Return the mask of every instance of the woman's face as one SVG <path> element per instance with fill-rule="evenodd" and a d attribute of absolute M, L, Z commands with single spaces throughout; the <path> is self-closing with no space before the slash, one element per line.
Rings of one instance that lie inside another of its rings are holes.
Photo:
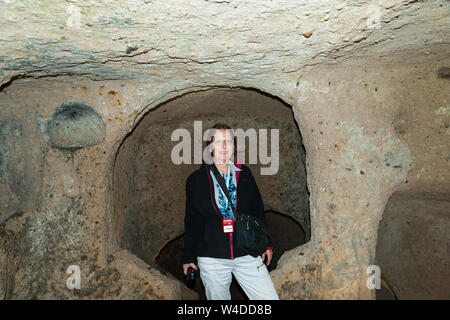
<path fill-rule="evenodd" d="M 223 129 L 217 129 L 214 135 L 214 139 L 212 145 L 214 152 L 214 162 L 216 163 L 223 164 L 227 163 L 232 158 L 234 150 L 233 136 L 232 135 L 231 130 Z"/>

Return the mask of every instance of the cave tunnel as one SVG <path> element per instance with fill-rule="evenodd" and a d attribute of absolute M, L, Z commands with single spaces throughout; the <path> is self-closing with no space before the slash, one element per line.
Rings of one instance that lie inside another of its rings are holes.
<path fill-rule="evenodd" d="M 276 268 L 277 261 L 286 250 L 292 249 L 306 242 L 305 233 L 300 224 L 290 217 L 273 211 L 267 211 L 266 216 L 269 228 L 269 233 L 276 249 L 274 250 L 272 260 L 268 268 L 269 272 Z M 182 235 L 168 242 L 161 250 L 155 260 L 159 270 L 164 274 L 168 272 L 181 281 L 184 281 L 184 275 L 180 266 L 182 262 L 180 253 L 183 247 L 183 240 L 184 236 Z M 248 299 L 236 280 L 233 275 L 233 279 L 230 288 L 232 300 L 241 300 Z M 194 289 L 199 295 L 200 299 L 206 300 L 203 284 L 199 278 L 195 283 Z"/>
<path fill-rule="evenodd" d="M 299 129 L 294 118 L 291 107 L 278 98 L 252 88 L 211 88 L 211 89 L 188 93 L 165 102 L 144 115 L 121 145 L 117 154 L 114 170 L 114 204 L 116 232 L 120 246 L 136 255 L 153 268 L 170 277 L 183 281 L 184 277 L 181 260 L 183 244 L 185 205 L 185 182 L 190 173 L 198 168 L 199 164 L 189 164 L 177 165 L 171 161 L 171 151 L 176 142 L 171 142 L 171 133 L 178 128 L 187 128 L 192 134 L 194 121 L 202 120 L 203 131 L 217 122 L 228 123 L 231 128 L 279 129 L 279 169 L 275 175 L 260 175 L 259 164 L 253 164 L 249 162 L 248 138 L 244 150 L 237 149 L 238 154 L 244 152 L 246 165 L 250 167 L 262 196 L 271 237 L 274 243 L 274 255 L 268 271 L 275 269 L 278 260 L 283 253 L 309 241 L 311 230 L 309 211 L 309 193 L 306 182 L 305 153 Z M 231 287 L 232 299 L 247 299 L 234 278 Z M 199 276 L 194 289 L 198 294 L 200 299 L 205 299 L 203 286 Z M 267 149 L 270 154 L 270 144 Z"/>
<path fill-rule="evenodd" d="M 394 296 L 401 300 L 434 299 L 449 299 L 450 268 L 448 263 L 448 254 L 450 250 L 450 239 L 448 214 L 450 210 L 450 203 L 446 194 L 439 193 L 395 192 L 389 199 L 379 226 L 375 262 L 380 267 L 383 281 L 382 285 L 392 292 L 386 296 L 377 290 L 377 298 L 385 297 Z"/>

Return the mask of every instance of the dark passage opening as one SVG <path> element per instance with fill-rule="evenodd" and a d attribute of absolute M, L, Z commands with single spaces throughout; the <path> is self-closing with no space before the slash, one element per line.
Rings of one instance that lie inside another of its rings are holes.
<path fill-rule="evenodd" d="M 450 207 L 449 194 L 402 192 L 397 191 L 391 195 L 387 203 L 378 231 L 375 263 L 380 269 L 383 289 L 376 291 L 376 299 L 395 299 L 394 294 L 399 300 L 434 299 L 450 299 L 450 270 L 449 266 L 450 256 L 450 221 L 449 217 Z"/>
<path fill-rule="evenodd" d="M 250 158 L 250 145 L 260 147 L 261 142 L 250 141 L 251 136 L 246 136 L 245 147 L 237 146 L 237 155 L 246 159 L 242 162 L 251 169 L 262 196 L 274 244 L 274 256 L 268 271 L 274 269 L 283 252 L 309 241 L 311 230 L 309 211 L 309 192 L 307 188 L 306 162 L 306 152 L 302 142 L 302 137 L 291 107 L 280 99 L 255 89 L 241 88 L 211 88 L 211 89 L 188 93 L 170 100 L 152 109 L 143 116 L 123 141 L 117 153 L 114 169 L 114 203 L 115 233 L 120 247 L 129 251 L 151 266 L 172 277 L 183 281 L 181 258 L 183 243 L 185 204 L 185 185 L 187 177 L 195 170 L 199 169 L 200 163 L 194 163 L 194 144 L 199 137 L 195 133 L 195 123 L 202 122 L 201 135 L 216 122 L 223 122 L 235 129 L 241 129 L 245 132 L 254 132 L 257 140 L 261 131 L 267 132 L 267 152 L 265 156 L 271 158 L 270 164 L 262 164 L 260 151 L 255 162 Z M 172 134 L 179 129 L 190 134 L 191 148 L 190 162 L 175 163 L 172 156 L 174 148 L 181 141 L 171 141 Z M 234 283 L 231 288 L 234 299 L 245 298 Z M 278 168 L 275 174 L 263 174 L 261 169 Z M 272 157 L 272 141 L 278 141 L 278 149 Z M 204 295 L 200 278 L 198 278 L 199 292 Z M 273 130 L 278 131 L 278 139 L 272 139 Z"/>
<path fill-rule="evenodd" d="M 300 224 L 289 216 L 271 211 L 267 211 L 266 217 L 269 228 L 269 232 L 274 244 L 273 258 L 268 268 L 269 272 L 276 268 L 277 263 L 283 253 L 305 243 L 305 233 Z M 181 268 L 182 262 L 182 253 L 184 237 L 182 235 L 168 242 L 160 252 L 155 261 L 158 266 L 160 271 L 164 274 L 170 273 L 182 282 L 184 282 L 184 275 Z M 232 300 L 247 300 L 245 293 L 239 285 L 234 276 L 230 287 L 231 297 Z M 206 300 L 204 288 L 198 272 L 196 283 L 194 290 L 198 293 L 201 300 Z"/>

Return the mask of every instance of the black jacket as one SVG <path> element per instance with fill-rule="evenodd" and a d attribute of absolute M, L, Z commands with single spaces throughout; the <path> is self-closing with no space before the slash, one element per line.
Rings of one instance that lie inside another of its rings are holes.
<path fill-rule="evenodd" d="M 183 257 L 183 264 L 193 263 L 196 256 L 232 259 L 246 255 L 237 245 L 235 236 L 231 233 L 223 233 L 222 226 L 222 216 L 219 208 L 215 201 L 214 192 L 213 180 L 208 171 L 207 165 L 203 162 L 200 168 L 193 172 L 186 180 L 186 200 L 185 227 Z M 247 213 L 257 216 L 267 225 L 265 215 L 263 201 L 251 171 L 247 166 L 239 164 L 235 162 L 235 164 L 241 171 L 236 172 L 237 190 L 236 202 L 237 206 L 237 212 Z M 268 248 L 272 248 L 273 244 L 270 239 Z"/>

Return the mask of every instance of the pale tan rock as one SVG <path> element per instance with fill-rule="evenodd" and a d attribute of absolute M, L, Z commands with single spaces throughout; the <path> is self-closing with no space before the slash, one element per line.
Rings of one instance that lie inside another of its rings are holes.
<path fill-rule="evenodd" d="M 312 35 L 313 31 L 314 30 L 309 30 L 305 31 L 302 33 L 304 37 L 308 38 Z"/>
<path fill-rule="evenodd" d="M 0 295 L 9 299 L 178 299 L 197 296 L 176 279 L 157 270 L 155 256 L 167 242 L 183 233 L 183 185 L 187 172 L 168 171 L 168 177 L 157 176 L 158 182 L 177 181 L 162 192 L 148 195 L 149 180 L 155 176 L 144 172 L 132 173 L 134 160 L 138 159 L 141 168 L 150 168 L 148 153 L 142 147 L 160 134 L 165 136 L 171 125 L 155 124 L 151 117 L 167 103 L 180 104 L 180 112 L 163 113 L 172 125 L 209 113 L 211 123 L 221 115 L 219 110 L 210 111 L 217 99 L 227 102 L 222 111 L 232 108 L 233 93 L 240 88 L 254 88 L 285 102 L 291 107 L 277 110 L 277 103 L 235 118 L 235 122 L 254 125 L 284 120 L 283 110 L 288 110 L 295 124 L 288 132 L 302 137 L 283 140 L 296 142 L 304 148 L 305 163 L 297 153 L 285 154 L 285 174 L 296 172 L 286 183 L 257 178 L 266 207 L 272 210 L 297 203 L 310 210 L 310 241 L 283 254 L 271 276 L 281 299 L 374 299 L 376 292 L 367 287 L 367 267 L 379 262 L 384 273 L 405 281 L 401 288 L 414 288 L 414 276 L 401 276 L 394 266 L 427 260 L 422 256 L 413 260 L 417 252 L 408 257 L 390 250 L 401 247 L 401 238 L 409 243 L 403 247 L 411 249 L 411 230 L 423 230 L 423 236 L 437 241 L 439 258 L 431 255 L 427 282 L 438 289 L 425 291 L 425 298 L 448 298 L 439 286 L 448 282 L 448 258 L 443 230 L 447 223 L 443 214 L 450 192 L 450 165 L 448 104 L 450 100 L 448 70 L 450 63 L 448 39 L 450 21 L 448 0 L 426 2 L 392 0 L 370 6 L 366 1 L 339 2 L 327 0 L 292 3 L 288 1 L 225 1 L 181 0 L 174 3 L 159 1 L 87 1 L 1 2 L 0 117 Z M 56 107 L 75 100 L 94 107 L 107 126 L 104 141 L 78 150 L 61 150 L 51 147 L 46 125 Z M 141 188 L 136 211 L 145 217 L 159 198 L 156 215 L 160 224 L 133 229 L 125 228 L 126 189 L 135 182 Z M 80 266 L 82 288 L 78 291 L 66 287 L 68 266 Z M 140 122 L 148 124 L 144 143 L 124 143 Z M 424 215 L 414 220 L 429 225 L 425 228 L 407 227 L 400 222 L 418 207 Z M 245 98 L 255 102 L 255 95 L 244 94 L 238 109 L 245 113 Z M 393 224 L 379 228 L 389 200 L 388 220 Z M 397 225 L 398 238 L 378 230 L 390 230 Z M 290 192 L 289 201 L 279 195 L 277 187 Z M 304 215 L 289 209 L 289 216 L 299 221 Z M 321 20 L 328 9 L 334 19 Z M 419 242 L 422 248 L 433 248 L 433 243 Z M 159 137 L 161 146 L 171 143 Z M 142 245 L 125 249 L 127 243 Z M 150 229 L 152 234 L 138 233 Z"/>

